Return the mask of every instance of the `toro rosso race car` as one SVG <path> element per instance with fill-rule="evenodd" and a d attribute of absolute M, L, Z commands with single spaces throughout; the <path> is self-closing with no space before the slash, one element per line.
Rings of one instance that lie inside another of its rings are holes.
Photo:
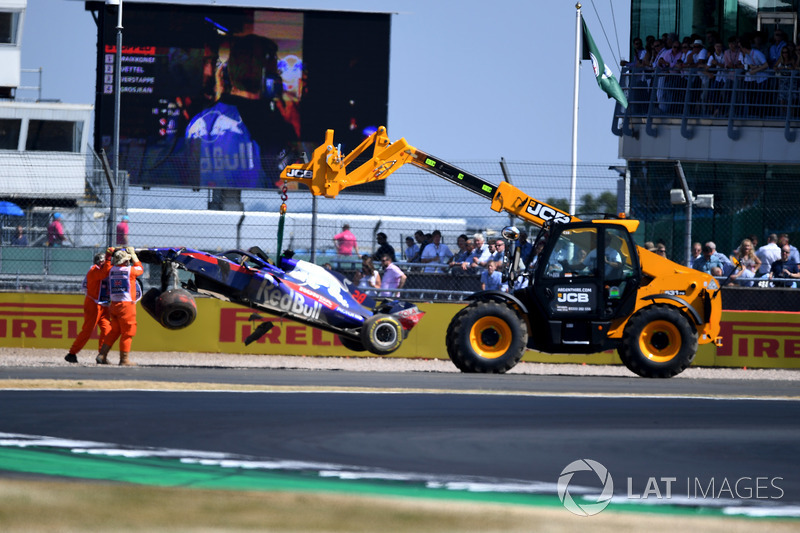
<path fill-rule="evenodd" d="M 339 273 L 335 273 L 313 263 L 292 259 L 289 251 L 280 258 L 280 268 L 272 263 L 260 249 L 254 247 L 248 251 L 236 250 L 215 254 L 184 248 L 152 248 L 136 250 L 141 262 L 161 266 L 161 287 L 150 289 L 142 299 L 142 306 L 155 320 L 168 329 L 179 329 L 189 326 L 196 317 L 197 310 L 192 293 L 206 295 L 285 318 L 336 334 L 343 345 L 352 351 L 366 351 L 380 355 L 393 353 L 424 314 L 414 304 L 395 300 L 375 300 L 357 289 Z M 261 323 L 244 342 L 250 344 L 268 332 L 273 323 L 267 321 Z M 189 281 L 182 283 L 183 288 L 169 288 L 177 285 L 177 269 L 183 269 L 193 274 Z"/>

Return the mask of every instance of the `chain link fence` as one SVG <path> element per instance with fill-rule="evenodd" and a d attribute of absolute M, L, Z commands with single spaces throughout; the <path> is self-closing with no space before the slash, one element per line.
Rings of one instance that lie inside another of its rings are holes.
<path fill-rule="evenodd" d="M 682 166 L 689 187 L 695 196 L 702 194 L 714 194 L 713 208 L 693 207 L 692 212 L 692 242 L 714 241 L 719 252 L 730 255 L 746 237 L 753 240 L 756 247 L 764 245 L 769 234 L 788 234 L 791 243 L 797 243 L 800 238 L 800 213 L 797 209 L 797 199 L 800 195 L 799 168 L 788 165 L 763 165 L 692 163 L 683 162 Z M 639 242 L 652 241 L 666 244 L 668 258 L 681 263 L 687 262 L 685 242 L 687 219 L 687 212 L 683 206 L 670 204 L 670 190 L 682 188 L 675 164 L 671 162 L 630 161 L 628 166 L 631 177 L 630 187 L 631 193 L 630 216 L 642 221 L 636 237 Z"/>
<path fill-rule="evenodd" d="M 277 255 L 281 199 L 279 189 L 262 190 L 120 187 L 113 194 L 99 158 L 90 154 L 83 191 L 75 192 L 74 183 L 61 189 L 57 171 L 41 190 L 9 193 L 0 184 L 0 199 L 17 203 L 24 210 L 24 216 L 0 215 L 0 289 L 79 293 L 93 254 L 115 243 L 115 227 L 122 215 L 129 216 L 129 240 L 132 247 L 186 247 L 215 253 L 258 246 L 273 258 Z M 480 289 L 480 275 L 457 274 L 446 268 L 434 273 L 424 272 L 405 255 L 406 239 L 419 230 L 428 233 L 439 229 L 443 243 L 456 253 L 458 236 L 482 232 L 491 241 L 506 225 L 516 225 L 533 236 L 537 230 L 505 213 L 495 213 L 484 199 L 410 165 L 398 170 L 385 182 L 385 195 L 348 190 L 335 199 L 314 198 L 306 190 L 289 190 L 281 248 L 292 249 L 299 258 L 333 266 L 350 278 L 361 268 L 361 256 L 378 250 L 377 234 L 383 232 L 409 278 L 402 296 L 411 299 L 453 300 Z M 798 185 L 792 171 L 761 165 L 682 165 L 694 194 L 715 193 L 715 209 L 694 209 L 692 239 L 701 242 L 714 239 L 720 252 L 728 254 L 742 238 L 756 235 L 763 245 L 766 232 L 788 232 L 793 238 L 798 216 L 794 203 Z M 670 258 L 684 264 L 685 210 L 670 204 L 670 189 L 680 187 L 673 163 L 629 162 L 630 217 L 642 220 L 636 241 L 664 241 Z M 494 183 L 506 180 L 537 199 L 568 209 L 573 171 L 570 164 L 501 161 L 451 161 L 454 165 Z M 617 212 L 625 210 L 624 167 L 603 164 L 577 166 L 577 212 Z M 357 239 L 357 253 L 347 259 L 337 255 L 333 238 L 347 223 Z M 47 226 L 55 212 L 60 212 L 68 239 L 61 247 L 47 246 Z M 18 227 L 27 238 L 27 246 L 12 246 Z M 145 286 L 157 283 L 158 272 L 146 273 Z"/>

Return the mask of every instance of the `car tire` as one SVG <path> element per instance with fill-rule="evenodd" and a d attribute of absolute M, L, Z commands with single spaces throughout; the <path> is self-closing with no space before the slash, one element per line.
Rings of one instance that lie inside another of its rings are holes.
<path fill-rule="evenodd" d="M 366 320 L 361 329 L 360 336 L 364 347 L 370 352 L 377 355 L 385 355 L 396 351 L 402 343 L 403 339 L 403 329 L 399 320 L 393 316 L 382 314 L 375 314 Z"/>
<path fill-rule="evenodd" d="M 524 355 L 527 342 L 527 330 L 516 311 L 507 305 L 496 302 L 479 301 L 472 304 L 459 312 L 451 321 L 446 334 L 446 345 L 449 357 L 458 369 L 466 373 L 504 373 L 514 367 Z"/>
<path fill-rule="evenodd" d="M 698 334 L 686 315 L 674 307 L 663 305 L 652 305 L 641 310 L 632 317 L 624 329 L 622 343 L 618 350 L 621 360 L 626 367 L 639 376 L 651 378 L 669 378 L 681 373 L 693 362 L 698 346 Z"/>
<path fill-rule="evenodd" d="M 189 291 L 182 289 L 171 289 L 160 294 L 155 302 L 155 317 L 162 326 L 168 329 L 175 330 L 186 328 L 193 323 L 197 315 L 197 310 L 196 303 L 192 295 Z"/>

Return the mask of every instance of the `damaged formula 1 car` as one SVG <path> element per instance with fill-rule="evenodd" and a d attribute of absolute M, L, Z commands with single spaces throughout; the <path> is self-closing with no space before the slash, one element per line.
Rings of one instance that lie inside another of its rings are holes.
<path fill-rule="evenodd" d="M 292 259 L 290 252 L 280 257 L 279 266 L 274 265 L 260 249 L 253 247 L 248 251 L 236 250 L 215 254 L 184 248 L 152 248 L 136 250 L 141 262 L 161 266 L 161 287 L 150 289 L 142 299 L 142 306 L 162 326 L 169 329 L 183 329 L 196 319 L 197 309 L 192 293 L 206 295 L 285 318 L 336 334 L 344 347 L 354 351 L 367 351 L 381 356 L 396 351 L 424 314 L 413 304 L 396 300 L 374 300 L 364 293 L 348 288 L 349 282 L 320 266 L 306 261 Z M 265 335 L 274 325 L 264 320 L 245 341 L 246 346 Z M 194 274 L 181 288 L 176 288 L 179 268 Z"/>

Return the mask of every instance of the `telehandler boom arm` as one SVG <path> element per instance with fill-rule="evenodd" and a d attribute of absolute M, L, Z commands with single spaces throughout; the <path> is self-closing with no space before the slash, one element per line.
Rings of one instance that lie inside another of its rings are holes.
<path fill-rule="evenodd" d="M 326 130 L 325 142 L 314 150 L 310 162 L 303 164 L 293 164 L 286 167 L 281 174 L 282 179 L 306 184 L 313 194 L 332 198 L 348 187 L 385 179 L 405 164 L 411 164 L 491 201 L 491 209 L 497 212 L 505 211 L 540 227 L 550 221 L 563 223 L 576 221 L 580 219 L 531 197 L 509 183 L 505 182 L 495 185 L 479 177 L 451 165 L 408 144 L 404 138 L 391 142 L 384 126 L 377 130 L 350 153 L 345 156 L 333 142 L 334 130 Z M 348 173 L 348 167 L 372 146 L 372 157 Z M 639 221 L 629 220 L 614 220 L 615 223 L 626 225 L 629 232 L 635 231 Z"/>

